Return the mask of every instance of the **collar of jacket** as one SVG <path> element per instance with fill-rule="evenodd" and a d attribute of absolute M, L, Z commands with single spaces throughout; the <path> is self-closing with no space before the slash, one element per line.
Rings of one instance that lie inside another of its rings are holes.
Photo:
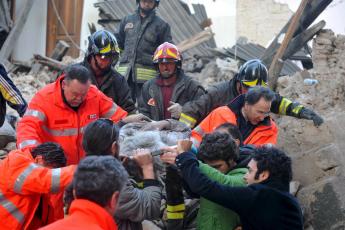
<path fill-rule="evenodd" d="M 289 192 L 289 183 L 285 183 L 279 180 L 275 179 L 268 178 L 268 179 L 259 183 L 259 184 L 267 186 L 280 191 L 283 192 Z"/>
<path fill-rule="evenodd" d="M 75 199 L 72 203 L 70 209 L 70 215 L 77 214 L 83 214 L 83 216 L 87 217 L 89 222 L 90 221 L 91 221 L 95 223 L 101 227 L 101 229 L 107 230 L 116 229 L 116 224 L 112 216 L 102 207 L 95 203 L 85 199 Z"/>
<path fill-rule="evenodd" d="M 245 94 L 242 94 L 233 99 L 228 106 L 236 115 L 236 117 L 243 116 L 241 112 L 241 110 L 245 103 L 244 98 L 245 100 Z M 270 120 L 270 116 L 267 116 L 265 119 L 255 126 L 265 125 L 263 126 L 270 126 L 271 124 Z"/>

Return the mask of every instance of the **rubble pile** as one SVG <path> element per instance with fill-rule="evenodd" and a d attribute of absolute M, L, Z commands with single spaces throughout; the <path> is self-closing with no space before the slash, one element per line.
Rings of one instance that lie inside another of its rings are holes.
<path fill-rule="evenodd" d="M 237 62 L 232 60 L 233 59 L 225 59 L 217 58 L 211 60 L 201 68 L 199 70 L 198 65 L 199 62 L 203 63 L 199 59 L 195 64 L 185 64 L 186 68 L 185 67 L 186 73 L 187 75 L 194 78 L 194 79 L 198 81 L 206 88 L 210 85 L 223 81 L 227 81 L 233 78 L 238 69 L 238 67 Z M 195 68 L 190 68 L 189 65 L 191 65 Z"/>
<path fill-rule="evenodd" d="M 289 117 L 281 117 L 277 119 L 280 130 L 279 139 L 279 146 L 286 150 L 293 158 L 294 179 L 301 184 L 301 189 L 297 192 L 297 196 L 303 207 L 305 216 L 306 229 L 322 230 L 327 229 L 345 229 L 345 176 L 344 172 L 345 166 L 345 156 L 344 152 L 345 146 L 345 130 L 341 127 L 345 125 L 344 103 L 345 93 L 345 35 L 335 35 L 331 30 L 322 30 L 313 41 L 313 60 L 314 68 L 310 71 L 304 71 L 296 74 L 292 77 L 281 77 L 278 82 L 278 89 L 281 95 L 294 99 L 307 106 L 311 107 L 323 116 L 325 123 L 318 128 L 313 125 L 311 121 L 294 119 Z M 310 85 L 303 82 L 306 78 L 316 79 L 315 84 Z"/>

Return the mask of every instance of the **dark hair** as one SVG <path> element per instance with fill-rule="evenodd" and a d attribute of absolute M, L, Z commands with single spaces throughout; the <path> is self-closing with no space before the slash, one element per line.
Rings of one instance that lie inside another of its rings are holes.
<path fill-rule="evenodd" d="M 42 158 L 44 162 L 47 166 L 52 166 L 53 168 L 57 168 L 66 166 L 66 159 L 64 151 L 60 145 L 56 143 L 52 142 L 48 142 L 41 144 L 32 149 L 31 153 L 34 159 L 38 156 L 42 156 Z"/>
<path fill-rule="evenodd" d="M 285 183 L 289 183 L 292 179 L 292 173 L 291 158 L 286 155 L 283 151 L 275 147 L 271 146 L 262 146 L 254 150 L 253 156 L 253 160 L 255 160 L 257 164 L 257 172 L 254 179 L 258 179 L 260 173 L 266 170 L 270 173 L 269 178 L 271 179 L 280 181 Z"/>
<path fill-rule="evenodd" d="M 64 79 L 68 81 L 76 79 L 77 80 L 81 83 L 85 84 L 89 81 L 91 80 L 91 72 L 84 66 L 80 64 L 74 64 L 67 66 L 64 70 L 65 77 Z"/>
<path fill-rule="evenodd" d="M 207 161 L 219 160 L 223 160 L 227 162 L 230 160 L 232 160 L 236 161 L 238 157 L 239 151 L 237 146 L 233 138 L 227 133 L 223 133 L 213 132 L 215 133 L 206 134 L 203 138 L 198 151 L 198 159 L 203 160 L 201 161 L 209 160 Z"/>
<path fill-rule="evenodd" d="M 251 87 L 245 95 L 245 103 L 246 101 L 249 105 L 253 105 L 255 104 L 262 98 L 264 98 L 266 102 L 267 101 L 274 101 L 272 100 L 276 97 L 275 96 L 274 92 L 267 87 L 259 86 L 254 86 L 256 87 Z"/>
<path fill-rule="evenodd" d="M 89 156 L 81 160 L 74 175 L 73 182 L 73 186 L 75 193 L 77 199 L 85 199 L 94 202 L 103 207 L 105 207 L 111 198 L 114 192 L 120 191 L 126 182 L 128 176 L 126 171 L 118 160 L 112 156 Z"/>
<path fill-rule="evenodd" d="M 112 120 L 102 118 L 92 122 L 88 124 L 84 132 L 82 144 L 87 156 L 92 155 L 107 155 L 111 154 L 111 147 L 114 141 L 118 141 L 119 135 L 119 127 L 115 124 L 114 124 Z"/>
<path fill-rule="evenodd" d="M 215 129 L 217 130 L 221 129 L 225 129 L 226 130 L 228 134 L 230 134 L 233 139 L 238 139 L 240 142 L 241 145 L 243 141 L 242 135 L 238 127 L 238 126 L 235 125 L 231 123 L 224 123 L 220 125 Z"/>

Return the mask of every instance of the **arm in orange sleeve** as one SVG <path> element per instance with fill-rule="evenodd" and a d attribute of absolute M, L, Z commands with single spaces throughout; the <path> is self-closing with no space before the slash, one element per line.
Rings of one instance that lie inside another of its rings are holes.
<path fill-rule="evenodd" d="M 46 114 L 42 106 L 42 102 L 41 98 L 43 98 L 37 93 L 29 104 L 29 106 L 20 122 L 18 123 L 17 132 L 17 147 L 20 149 L 32 148 L 43 142 L 42 136 L 43 134 L 43 127 L 47 120 Z"/>
<path fill-rule="evenodd" d="M 30 163 L 26 167 L 22 168 L 23 170 L 18 174 L 10 181 L 13 181 L 12 187 L 14 192 L 21 194 L 26 195 L 34 193 L 40 193 L 44 194 L 51 193 L 57 193 L 61 191 L 68 185 L 71 183 L 76 166 L 74 165 L 69 166 L 65 167 L 52 169 L 41 166 L 34 163 Z"/>
<path fill-rule="evenodd" d="M 201 141 L 204 134 L 214 132 L 212 131 L 220 125 L 227 122 L 232 123 L 236 125 L 236 120 L 227 106 L 222 106 L 212 111 L 196 128 L 192 130 L 192 139 L 194 139 L 194 144 L 196 144 L 195 141 L 196 141 L 200 144 Z"/>
<path fill-rule="evenodd" d="M 123 109 L 115 103 L 113 102 L 111 98 L 108 97 L 101 92 L 99 90 L 100 98 L 99 96 L 100 110 L 100 117 L 110 119 L 117 123 L 118 122 L 122 119 L 126 117 L 128 113 Z"/>

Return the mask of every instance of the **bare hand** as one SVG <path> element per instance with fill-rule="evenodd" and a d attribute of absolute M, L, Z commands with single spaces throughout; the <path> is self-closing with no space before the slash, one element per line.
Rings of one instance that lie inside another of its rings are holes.
<path fill-rule="evenodd" d="M 177 146 L 177 147 L 178 154 L 182 154 L 181 153 L 190 151 L 193 143 L 192 141 L 188 139 L 183 139 L 185 140 L 179 140 Z"/>
<path fill-rule="evenodd" d="M 161 121 L 153 121 L 151 122 L 146 124 L 141 130 L 145 131 L 156 130 L 163 130 L 170 129 L 170 124 L 167 120 L 163 120 Z"/>
<path fill-rule="evenodd" d="M 168 164 L 175 164 L 175 160 L 178 154 L 177 150 L 177 146 L 172 146 L 174 147 L 163 147 L 162 149 L 164 152 L 165 153 L 161 155 L 160 158 L 162 161 Z"/>
<path fill-rule="evenodd" d="M 126 123 L 139 122 L 149 122 L 152 120 L 146 116 L 142 114 L 133 114 L 128 116 L 121 120 Z"/>
<path fill-rule="evenodd" d="M 134 151 L 134 155 L 133 158 L 138 164 L 141 168 L 147 167 L 151 167 L 153 166 L 152 157 L 150 151 L 147 149 L 138 149 Z"/>

